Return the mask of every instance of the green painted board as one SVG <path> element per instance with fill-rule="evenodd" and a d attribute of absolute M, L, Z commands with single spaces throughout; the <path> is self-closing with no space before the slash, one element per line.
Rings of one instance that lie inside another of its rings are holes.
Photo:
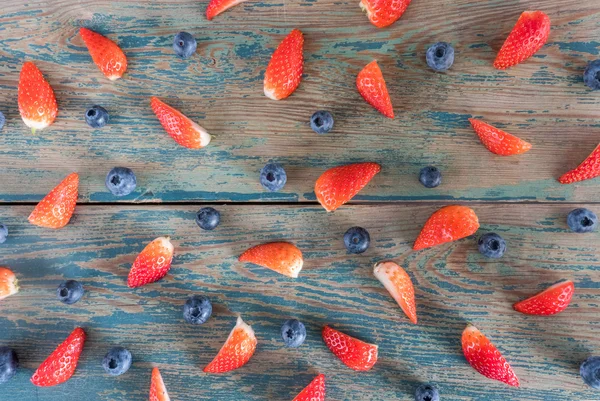
<path fill-rule="evenodd" d="M 355 161 L 376 161 L 383 165 L 382 173 L 355 199 L 362 201 L 477 200 L 528 201 L 596 201 L 599 180 L 562 187 L 555 178 L 578 165 L 600 141 L 599 95 L 583 85 L 582 74 L 588 61 L 598 58 L 600 42 L 600 4 L 594 0 L 477 0 L 414 0 L 401 20 L 385 30 L 371 26 L 355 1 L 248 1 L 207 22 L 204 16 L 206 2 L 184 0 L 100 2 L 89 0 L 59 2 L 4 0 L 0 14 L 0 106 L 9 121 L 0 135 L 0 202 L 35 202 L 72 170 L 82 174 L 80 202 L 117 202 L 104 188 L 104 175 L 117 164 L 133 168 L 139 179 L 138 190 L 120 202 L 236 201 L 314 201 L 313 183 L 326 168 Z M 57 122 L 33 137 L 20 120 L 16 101 L 19 69 L 25 60 L 35 60 L 55 89 L 60 109 Z M 273 49 L 292 28 L 300 28 L 305 34 L 305 74 L 299 89 L 288 99 L 277 102 L 265 98 L 262 87 L 263 74 Z M 549 43 L 533 59 L 504 72 L 491 67 L 495 54 L 522 11 L 537 8 L 547 11 L 553 22 Z M 164 133 L 149 107 L 149 98 L 155 94 L 203 125 L 215 138 L 209 147 L 195 151 L 183 149 Z M 119 43 L 129 58 L 129 71 L 123 79 L 111 83 L 96 69 L 77 31 L 80 26 L 91 27 Z M 355 88 L 356 73 L 373 58 L 380 61 L 397 115 L 393 121 L 382 117 L 361 99 Z M 533 150 L 519 157 L 503 158 L 489 153 L 479 142 L 466 119 L 475 115 L 533 143 Z M 457 54 L 455 65 L 447 74 L 432 73 L 424 63 L 425 48 L 441 39 L 454 44 Z M 282 193 L 266 193 L 257 181 L 260 168 L 271 159 L 283 163 L 290 179 Z M 191 32 L 199 41 L 198 53 L 188 60 L 177 60 L 171 48 L 173 35 L 182 30 Z M 319 109 L 330 109 L 336 118 L 334 132 L 319 137 L 309 129 L 309 115 Z M 101 103 L 111 112 L 111 124 L 102 130 L 91 130 L 83 120 L 86 107 Z M 437 190 L 426 190 L 417 182 L 418 169 L 431 163 L 443 170 L 444 182 Z"/>
<path fill-rule="evenodd" d="M 151 367 L 160 366 L 172 400 L 290 400 L 319 372 L 327 374 L 327 401 L 374 400 L 410 400 L 415 387 L 424 380 L 438 384 L 445 400 L 517 400 L 546 401 L 595 399 L 597 394 L 585 386 L 577 374 L 580 361 L 598 352 L 598 291 L 600 287 L 599 234 L 577 235 L 569 232 L 564 218 L 573 205 L 551 205 L 473 204 L 481 222 L 480 233 L 496 231 L 510 244 L 505 257 L 497 261 L 484 259 L 477 251 L 475 237 L 416 253 L 410 247 L 425 219 L 441 205 L 402 205 L 346 206 L 329 215 L 318 207 L 247 205 L 219 206 L 223 223 L 213 232 L 200 232 L 193 221 L 196 206 L 78 206 L 73 222 L 63 230 L 40 229 L 25 222 L 31 206 L 0 207 L 0 219 L 8 225 L 13 235 L 0 248 L 0 263 L 11 267 L 20 278 L 21 292 L 2 301 L 0 319 L 0 344 L 16 347 L 23 365 L 14 380 L 2 386 L 1 399 L 29 401 L 105 400 L 120 401 L 147 400 Z M 491 338 L 513 366 L 523 385 L 515 390 L 480 376 L 466 363 L 460 349 L 460 334 L 468 321 L 476 325 Z M 75 375 L 70 381 L 54 388 L 36 388 L 27 380 L 35 368 L 75 326 L 84 326 L 90 336 Z M 239 313 L 255 329 L 259 344 L 255 355 L 245 367 L 228 374 L 212 376 L 201 372 L 225 340 Z M 170 234 L 176 250 L 172 271 L 161 281 L 132 291 L 126 285 L 127 272 L 137 253 L 155 236 Z M 305 266 L 297 280 L 290 279 L 260 267 L 237 263 L 237 256 L 248 247 L 269 240 L 290 240 L 304 252 Z M 359 373 L 349 370 L 329 352 L 320 338 L 320 327 L 326 323 L 379 346 L 379 360 L 372 371 Z M 412 325 L 372 274 L 373 264 L 386 259 L 393 259 L 406 269 L 415 284 L 419 325 Z M 524 316 L 513 311 L 510 305 L 561 279 L 572 279 L 577 289 L 567 311 L 550 318 Z M 181 307 L 189 294 L 206 294 L 213 300 L 214 314 L 204 326 L 190 327 L 181 318 Z M 101 359 L 109 346 L 124 345 L 135 355 L 132 370 L 119 378 L 108 377 L 101 368 Z M 278 333 L 283 320 L 296 316 L 308 326 L 308 340 L 298 349 L 284 348 Z M 363 255 L 347 255 L 341 237 L 351 225 L 361 225 L 370 231 L 373 245 Z M 88 292 L 80 302 L 69 307 L 55 300 L 56 286 L 65 278 L 81 280 Z"/>

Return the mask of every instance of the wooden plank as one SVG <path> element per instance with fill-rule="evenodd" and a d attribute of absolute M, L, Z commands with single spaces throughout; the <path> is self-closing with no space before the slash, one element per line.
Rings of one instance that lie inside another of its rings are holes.
<path fill-rule="evenodd" d="M 480 233 L 498 231 L 508 242 L 508 251 L 501 260 L 487 260 L 477 252 L 475 237 L 417 253 L 409 249 L 424 221 L 439 205 L 348 206 L 330 215 L 315 207 L 285 206 L 217 206 L 222 214 L 222 223 L 214 232 L 201 232 L 194 223 L 195 206 L 78 206 L 74 223 L 61 230 L 40 229 L 25 222 L 31 207 L 0 207 L 0 217 L 11 229 L 10 239 L 0 247 L 0 263 L 12 267 L 20 278 L 22 292 L 3 301 L 0 319 L 0 344 L 16 347 L 24 366 L 14 380 L 3 386 L 3 394 L 11 394 L 14 399 L 56 401 L 84 397 L 91 400 L 142 400 L 147 396 L 151 366 L 160 366 L 172 399 L 233 400 L 291 400 L 318 371 L 327 374 L 328 400 L 408 400 L 420 381 L 438 383 L 445 400 L 576 400 L 593 398 L 591 389 L 586 388 L 578 375 L 579 362 L 599 350 L 597 296 L 600 287 L 599 234 L 579 235 L 569 232 L 564 218 L 574 205 L 473 205 L 482 223 Z M 514 390 L 478 375 L 466 363 L 460 350 L 460 334 L 468 321 L 474 323 L 494 341 L 515 368 L 523 387 Z M 90 336 L 76 374 L 69 382 L 56 388 L 35 389 L 27 380 L 39 363 L 77 325 L 85 326 Z M 203 374 L 200 369 L 211 360 L 225 339 L 239 313 L 258 333 L 258 351 L 245 368 L 217 377 Z M 138 251 L 155 236 L 170 234 L 176 249 L 172 270 L 164 280 L 133 291 L 126 286 L 127 272 Z M 236 257 L 248 247 L 268 240 L 290 240 L 304 250 L 305 268 L 294 281 L 262 268 L 238 263 Z M 380 346 L 380 360 L 371 372 L 357 373 L 345 368 L 326 348 L 320 339 L 319 328 L 327 323 Z M 416 286 L 419 325 L 412 326 L 372 274 L 373 264 L 384 259 L 394 259 L 408 271 Z M 512 311 L 511 304 L 563 278 L 575 280 L 576 292 L 571 305 L 564 313 L 549 318 L 527 317 Z M 184 324 L 180 310 L 188 294 L 207 294 L 214 303 L 214 316 L 200 328 Z M 108 378 L 100 366 L 102 355 L 113 345 L 127 346 L 135 356 L 132 371 L 118 378 Z M 294 315 L 308 325 L 308 341 L 297 350 L 284 348 L 278 334 L 281 322 Z M 348 255 L 343 247 L 342 234 L 352 225 L 361 225 L 370 231 L 373 245 L 363 255 Z M 80 302 L 68 307 L 55 300 L 55 287 L 65 278 L 80 279 L 88 292 Z"/>
<path fill-rule="evenodd" d="M 88 0 L 59 2 L 4 0 L 0 17 L 0 108 L 10 120 L 0 136 L 0 202 L 36 201 L 66 174 L 75 170 L 82 175 L 81 202 L 115 202 L 104 187 L 104 176 L 115 164 L 131 167 L 138 173 L 139 187 L 126 201 L 313 201 L 312 183 L 328 167 L 355 161 L 375 161 L 383 164 L 383 171 L 357 199 L 365 201 L 468 200 L 595 201 L 600 180 L 569 186 L 558 185 L 556 178 L 582 161 L 599 142 L 598 96 L 583 85 L 582 74 L 587 62 L 598 57 L 600 4 L 594 0 L 477 0 L 414 1 L 400 21 L 386 30 L 371 27 L 355 1 L 246 2 L 208 22 L 203 15 L 206 3 L 183 0 L 105 2 Z M 262 75 L 273 50 L 286 33 L 297 26 L 306 34 L 306 74 L 298 91 L 286 101 L 272 102 L 262 94 Z M 16 100 L 18 74 L 23 60 L 35 60 L 55 89 L 60 107 L 59 120 L 50 128 L 32 137 L 19 118 Z M 491 67 L 495 54 L 523 9 L 541 8 L 551 16 L 553 27 L 549 43 L 532 60 L 504 72 Z M 155 94 L 177 107 L 217 136 L 207 149 L 193 152 L 177 146 L 163 131 L 149 109 L 149 97 Z M 130 68 L 125 78 L 114 83 L 107 81 L 94 66 L 76 30 L 83 25 L 97 30 L 120 43 L 129 57 Z M 355 88 L 355 76 L 362 67 L 376 57 L 382 67 L 397 114 L 396 120 L 386 120 L 362 101 Z M 478 142 L 466 119 L 476 115 L 535 144 L 532 151 L 520 157 L 502 158 L 492 155 Z M 457 50 L 456 64 L 447 74 L 429 72 L 424 60 L 425 48 L 440 40 L 451 42 Z M 258 171 L 270 158 L 285 164 L 290 179 L 282 193 L 267 193 L 259 186 Z M 177 60 L 170 47 L 175 32 L 187 30 L 199 39 L 198 53 L 189 61 Z M 84 109 L 94 104 L 103 104 L 111 113 L 111 124 L 103 130 L 90 130 L 83 120 Z M 335 117 L 335 132 L 321 136 L 312 133 L 307 122 L 316 109 L 330 109 Z M 445 183 L 436 190 L 425 190 L 417 181 L 418 170 L 429 163 L 441 167 Z"/>

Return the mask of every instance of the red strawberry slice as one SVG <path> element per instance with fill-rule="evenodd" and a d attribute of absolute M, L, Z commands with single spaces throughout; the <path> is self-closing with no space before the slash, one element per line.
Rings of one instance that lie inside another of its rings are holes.
<path fill-rule="evenodd" d="M 586 159 L 576 168 L 562 175 L 558 180 L 562 184 L 568 184 L 594 178 L 600 175 L 600 145 L 598 145 Z"/>
<path fill-rule="evenodd" d="M 292 401 L 325 401 L 325 375 L 320 374 L 314 378 L 309 385 L 304 388 Z"/>
<path fill-rule="evenodd" d="M 572 281 L 564 281 L 553 285 L 545 290 L 525 300 L 518 302 L 513 305 L 514 309 L 519 312 L 530 315 L 553 315 L 561 312 L 567 308 L 574 293 L 574 285 Z"/>
<path fill-rule="evenodd" d="M 494 67 L 498 69 L 505 69 L 515 65 L 527 59 L 533 55 L 544 46 L 548 39 L 550 32 L 550 20 L 548 16 L 541 11 L 525 11 L 521 15 L 516 24 L 501 48 L 494 62 Z"/>
<path fill-rule="evenodd" d="M 357 88 L 364 100 L 386 117 L 394 119 L 394 112 L 385 81 L 380 68 L 375 60 L 363 68 L 363 69 L 358 75 L 356 81 Z"/>
<path fill-rule="evenodd" d="M 262 266 L 292 278 L 297 278 L 303 266 L 303 257 L 300 249 L 291 243 L 283 242 L 273 242 L 255 246 L 247 250 L 239 257 L 239 261 L 251 263 Z"/>
<path fill-rule="evenodd" d="M 418 250 L 428 248 L 445 243 L 457 240 L 471 235 L 475 233 L 479 227 L 478 217 L 472 209 L 465 206 L 452 205 L 441 208 L 437 211 L 428 219 L 416 240 L 413 246 L 413 250 Z"/>
<path fill-rule="evenodd" d="M 481 121 L 473 118 L 470 118 L 469 120 L 473 128 L 486 148 L 493 153 L 504 156 L 515 155 L 524 153 L 530 150 L 532 146 L 531 144 L 517 137 Z"/>
<path fill-rule="evenodd" d="M 377 361 L 378 353 L 378 346 L 364 342 L 324 325 L 322 332 L 322 337 L 325 343 L 332 353 L 338 357 L 345 365 L 354 370 L 359 371 L 366 371 L 371 369 Z"/>
<path fill-rule="evenodd" d="M 256 349 L 257 341 L 253 329 L 242 320 L 239 316 L 236 325 L 232 330 L 223 346 L 215 357 L 203 370 L 205 373 L 222 373 L 237 369 L 246 364 L 253 355 Z"/>
<path fill-rule="evenodd" d="M 80 34 L 84 41 L 93 60 L 96 65 L 105 76 L 112 81 L 116 80 L 122 77 L 127 68 L 127 60 L 125 55 L 118 45 L 111 40 L 93 31 L 86 28 L 80 28 Z"/>
<path fill-rule="evenodd" d="M 266 70 L 264 80 L 264 92 L 267 97 L 274 100 L 279 100 L 289 97 L 296 89 L 300 83 L 303 72 L 303 46 L 304 40 L 302 32 L 295 28 L 279 45 L 273 54 Z"/>
<path fill-rule="evenodd" d="M 206 130 L 175 109 L 155 97 L 151 97 L 151 107 L 165 130 L 177 143 L 187 148 L 196 149 L 205 147 L 210 143 L 211 137 Z"/>
<path fill-rule="evenodd" d="M 170 237 L 158 237 L 147 245 L 136 258 L 132 266 L 128 276 L 128 280 L 127 284 L 131 288 L 139 287 L 159 280 L 167 274 L 171 266 L 173 256 L 174 248 L 170 241 Z"/>
<path fill-rule="evenodd" d="M 412 0 L 361 0 L 360 5 L 361 9 L 366 12 L 369 19 L 372 24 L 379 28 L 385 27 L 391 25 L 401 17 L 409 5 Z"/>
<path fill-rule="evenodd" d="M 170 398 L 167 392 L 167 390 L 159 370 L 156 366 L 152 371 L 150 388 L 149 401 L 170 401 Z"/>
<path fill-rule="evenodd" d="M 328 212 L 335 210 L 352 199 L 361 189 L 365 187 L 376 174 L 380 172 L 381 168 L 379 164 L 371 162 L 366 162 L 340 166 L 332 168 L 324 172 L 316 181 L 314 190 L 318 201 Z"/>
<path fill-rule="evenodd" d="M 415 296 L 414 288 L 410 277 L 402 267 L 391 261 L 377 263 L 374 268 L 374 275 L 384 286 L 396 301 L 401 308 L 412 323 L 417 324 L 417 320 Z"/>
<path fill-rule="evenodd" d="M 9 269 L 5 267 L 0 267 L 0 300 L 7 298 L 9 296 L 16 294 L 19 290 L 18 281 L 14 273 Z"/>
<path fill-rule="evenodd" d="M 59 184 L 44 197 L 33 210 L 28 219 L 30 223 L 41 227 L 52 228 L 61 228 L 67 225 L 75 210 L 78 194 L 79 177 L 77 173 L 71 173 Z"/>
<path fill-rule="evenodd" d="M 248 0 L 211 0 L 206 10 L 206 19 L 211 20 L 216 16 L 220 14 L 228 9 Z"/>
<path fill-rule="evenodd" d="M 58 108 L 54 92 L 51 86 L 44 78 L 40 70 L 31 62 L 25 62 L 21 70 L 18 89 L 18 105 L 20 114 L 25 124 L 32 129 L 33 134 L 37 129 L 41 130 L 51 125 L 55 120 L 58 113 Z"/>
<path fill-rule="evenodd" d="M 54 386 L 60 384 L 69 380 L 74 373 L 86 338 L 86 334 L 82 328 L 76 328 L 50 355 L 39 367 L 34 373 L 30 380 L 34 385 L 42 387 Z"/>
<path fill-rule="evenodd" d="M 519 381 L 514 372 L 506 360 L 492 343 L 474 326 L 469 324 L 462 333 L 462 347 L 464 355 L 471 366 L 481 374 L 486 377 L 503 382 L 511 386 L 519 387 Z"/>

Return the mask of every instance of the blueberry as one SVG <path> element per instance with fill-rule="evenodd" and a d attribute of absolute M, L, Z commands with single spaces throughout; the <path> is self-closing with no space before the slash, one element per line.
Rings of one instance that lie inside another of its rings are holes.
<path fill-rule="evenodd" d="M 596 389 L 600 389 L 600 357 L 596 356 L 593 356 L 586 359 L 580 366 L 580 374 L 584 382 L 589 386 Z"/>
<path fill-rule="evenodd" d="M 212 305 L 210 301 L 206 296 L 199 295 L 195 295 L 189 297 L 183 307 L 183 316 L 186 322 L 199 325 L 205 323 L 212 314 Z"/>
<path fill-rule="evenodd" d="M 81 283 L 75 280 L 68 280 L 63 282 L 58 286 L 57 291 L 57 296 L 60 301 L 66 304 L 73 304 L 80 300 L 84 293 L 84 289 Z"/>
<path fill-rule="evenodd" d="M 440 401 L 439 393 L 438 389 L 434 386 L 429 384 L 422 384 L 416 389 L 415 394 L 415 401 Z"/>
<path fill-rule="evenodd" d="M 8 381 L 15 376 L 19 363 L 18 358 L 16 352 L 12 349 L 8 347 L 0 347 L 0 384 L 4 383 Z"/>
<path fill-rule="evenodd" d="M 285 170 L 279 163 L 269 162 L 261 169 L 260 174 L 260 181 L 263 187 L 269 191 L 273 192 L 281 190 L 284 186 L 287 180 L 287 176 Z"/>
<path fill-rule="evenodd" d="M 577 208 L 570 212 L 567 218 L 567 223 L 570 228 L 573 232 L 580 233 L 586 233 L 594 231 L 596 228 L 598 223 L 598 219 L 595 213 L 588 209 L 582 208 Z"/>
<path fill-rule="evenodd" d="M 366 251 L 370 244 L 370 236 L 367 230 L 361 227 L 352 227 L 348 229 L 344 235 L 344 243 L 348 252 L 354 254 L 358 254 L 362 253 Z"/>
<path fill-rule="evenodd" d="M 199 210 L 196 215 L 196 222 L 201 229 L 206 230 L 212 230 L 218 226 L 220 222 L 220 212 L 215 209 L 211 207 L 204 207 Z"/>
<path fill-rule="evenodd" d="M 311 117 L 310 124 L 312 129 L 318 134 L 325 134 L 329 132 L 333 127 L 334 122 L 333 117 L 331 113 L 327 111 L 316 111 Z"/>
<path fill-rule="evenodd" d="M 590 88 L 594 90 L 600 90 L 600 60 L 596 60 L 589 63 L 585 70 L 584 75 L 584 83 Z"/>
<path fill-rule="evenodd" d="M 113 376 L 118 376 L 123 374 L 127 372 L 131 366 L 132 362 L 132 357 L 131 352 L 121 346 L 111 348 L 103 358 L 102 365 L 105 371 L 109 374 Z"/>
<path fill-rule="evenodd" d="M 105 126 L 109 121 L 109 115 L 107 110 L 101 106 L 95 105 L 87 110 L 85 114 L 85 118 L 88 125 L 93 128 L 101 128 Z"/>
<path fill-rule="evenodd" d="M 454 61 L 454 51 L 453 47 L 449 44 L 445 42 L 438 42 L 429 48 L 426 53 L 426 60 L 429 67 L 436 71 L 445 71 L 449 69 L 452 65 Z"/>
<path fill-rule="evenodd" d="M 105 184 L 108 189 L 113 195 L 118 196 L 125 196 L 129 194 L 135 190 L 137 182 L 136 177 L 134 173 L 131 169 L 124 167 L 115 167 L 110 170 L 105 179 Z"/>
<path fill-rule="evenodd" d="M 506 243 L 504 239 L 499 235 L 495 233 L 487 233 L 480 237 L 478 241 L 478 245 L 480 253 L 486 257 L 491 258 L 499 258 L 503 256 L 506 250 Z"/>
<path fill-rule="evenodd" d="M 2 223 L 0 223 L 0 244 L 5 242 L 8 236 L 8 230 L 7 226 Z"/>
<path fill-rule="evenodd" d="M 286 346 L 296 348 L 303 344 L 306 338 L 306 329 L 303 323 L 296 319 L 290 319 L 285 321 L 281 328 L 281 335 Z"/>
<path fill-rule="evenodd" d="M 437 167 L 431 166 L 427 166 L 420 170 L 419 180 L 424 187 L 429 188 L 435 188 L 441 184 L 441 173 Z"/>
<path fill-rule="evenodd" d="M 6 120 L 6 119 L 3 113 L 1 111 L 0 113 L 0 131 L 2 130 L 5 124 Z"/>
<path fill-rule="evenodd" d="M 174 38 L 173 44 L 173 48 L 176 54 L 180 57 L 185 59 L 191 57 L 196 51 L 197 47 L 197 43 L 194 37 L 190 34 L 186 32 L 179 32 Z"/>

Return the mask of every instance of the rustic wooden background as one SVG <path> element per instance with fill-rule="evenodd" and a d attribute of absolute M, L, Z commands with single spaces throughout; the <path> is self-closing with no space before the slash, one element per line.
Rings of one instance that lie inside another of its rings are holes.
<path fill-rule="evenodd" d="M 0 304 L 0 344 L 16 347 L 23 365 L 15 379 L 0 387 L 0 399 L 29 401 L 90 400 L 132 401 L 147 399 L 151 366 L 160 366 L 172 400 L 291 400 L 319 371 L 327 375 L 327 400 L 412 400 L 414 388 L 423 381 L 439 385 L 443 400 L 593 400 L 599 397 L 578 378 L 578 366 L 585 357 L 599 353 L 600 234 L 575 235 L 566 226 L 566 213 L 582 204 L 599 213 L 600 179 L 563 187 L 555 179 L 578 164 L 600 142 L 600 98 L 582 84 L 583 68 L 600 54 L 600 4 L 595 0 L 414 0 L 401 20 L 385 30 L 372 27 L 354 0 L 248 1 L 207 22 L 204 16 L 206 2 L 183 0 L 31 0 L 4 0 L 0 9 L 0 108 L 9 120 L 0 135 L 0 220 L 9 226 L 11 236 L 0 248 L 0 265 L 10 266 L 19 277 L 23 291 Z M 509 248 L 504 258 L 493 262 L 477 253 L 476 237 L 418 253 L 409 248 L 429 214 L 448 202 L 470 204 L 481 218 L 481 233 L 495 231 L 507 238 Z M 327 167 L 354 161 L 378 161 L 384 168 L 351 205 L 327 215 L 315 202 L 313 183 Z M 60 109 L 56 124 L 32 137 L 19 117 L 16 99 L 19 68 L 25 59 L 35 61 L 55 89 Z M 305 76 L 298 90 L 286 101 L 272 102 L 262 95 L 262 74 L 277 43 L 294 27 L 305 32 Z M 553 21 L 549 43 L 530 61 L 504 72 L 493 69 L 492 60 L 520 13 L 528 9 L 543 9 Z M 460 334 L 468 320 L 485 332 L 512 363 L 523 385 L 519 390 L 483 378 L 469 367 L 460 350 Z M 86 328 L 89 338 L 74 378 L 59 387 L 36 389 L 28 380 L 34 369 L 77 324 Z M 28 225 L 27 218 L 35 203 L 72 170 L 81 174 L 80 201 L 71 224 L 57 232 Z M 303 250 L 307 262 L 298 280 L 291 280 L 261 268 L 238 264 L 235 258 L 250 245 L 280 239 L 290 239 Z M 247 366 L 230 374 L 214 377 L 200 372 L 222 344 L 239 313 L 256 331 L 260 347 Z M 126 286 L 126 274 L 137 253 L 154 237 L 171 234 L 176 250 L 172 272 L 160 282 L 133 291 Z M 164 133 L 148 106 L 153 94 L 182 110 L 216 136 L 208 148 L 198 151 L 183 149 Z M 346 368 L 325 348 L 318 333 L 325 322 L 380 346 L 380 360 L 371 372 L 357 373 Z M 394 259 L 408 271 L 416 286 L 419 326 L 412 326 L 372 274 L 373 264 L 384 259 Z M 119 42 L 129 59 L 129 73 L 115 84 L 105 79 L 93 64 L 77 32 L 80 26 L 90 27 Z M 512 311 L 511 304 L 563 278 L 573 279 L 577 289 L 569 310 L 552 318 L 527 317 Z M 355 74 L 374 57 L 381 65 L 397 115 L 393 121 L 383 117 L 362 101 L 354 86 Z M 478 141 L 466 118 L 476 115 L 533 143 L 533 150 L 519 157 L 503 158 L 490 154 Z M 214 316 L 200 328 L 185 324 L 181 316 L 181 304 L 192 293 L 207 294 L 214 302 Z M 115 198 L 104 188 L 104 175 L 117 164 L 132 168 L 138 176 L 138 190 L 126 198 Z M 453 44 L 457 52 L 455 66 L 446 74 L 434 74 L 425 66 L 425 48 L 441 39 Z M 133 369 L 119 378 L 108 377 L 101 368 L 102 355 L 113 345 L 124 345 L 134 353 Z M 258 171 L 271 158 L 284 164 L 289 182 L 281 193 L 266 193 L 259 184 Z M 278 334 L 282 321 L 296 316 L 308 325 L 308 341 L 297 350 L 284 348 Z M 342 242 L 343 232 L 354 224 L 369 229 L 373 245 L 364 255 L 347 255 Z M 88 291 L 80 302 L 69 307 L 55 300 L 55 286 L 68 277 L 81 280 Z M 198 52 L 191 60 L 178 60 L 171 51 L 172 36 L 185 29 L 199 40 Z M 210 203 L 222 212 L 222 224 L 213 232 L 200 232 L 194 221 L 195 210 Z M 336 119 L 333 133 L 319 137 L 309 129 L 308 119 L 317 108 L 331 110 Z M 111 112 L 111 124 L 101 130 L 90 130 L 83 118 L 86 107 L 100 103 Z M 419 169 L 431 163 L 441 168 L 444 184 L 433 190 L 422 188 L 417 179 Z"/>

